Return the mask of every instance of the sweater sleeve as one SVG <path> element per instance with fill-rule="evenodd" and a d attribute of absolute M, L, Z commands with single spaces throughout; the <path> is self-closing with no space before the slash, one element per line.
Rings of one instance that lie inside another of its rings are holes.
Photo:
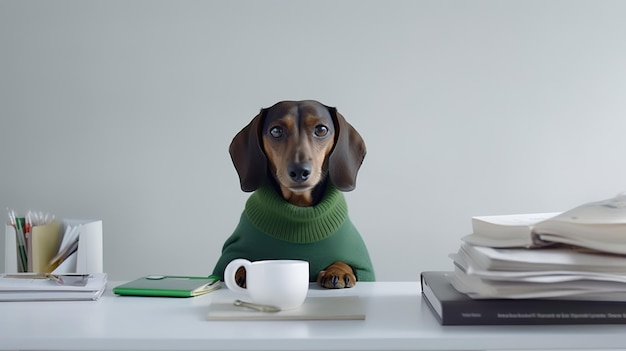
<path fill-rule="evenodd" d="M 222 248 L 222 253 L 220 257 L 214 267 L 212 274 L 219 277 L 222 281 L 224 277 L 224 271 L 229 262 L 237 258 L 244 258 L 244 253 L 238 254 L 238 248 L 241 244 L 241 220 L 240 223 L 235 230 L 231 235 L 225 242 Z"/>

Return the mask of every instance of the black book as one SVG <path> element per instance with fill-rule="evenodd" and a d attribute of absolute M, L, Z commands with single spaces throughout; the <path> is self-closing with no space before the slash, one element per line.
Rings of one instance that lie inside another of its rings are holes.
<path fill-rule="evenodd" d="M 588 300 L 558 299 L 473 299 L 466 295 L 457 291 L 450 283 L 450 279 L 454 276 L 454 272 L 442 272 L 428 271 L 421 274 L 422 295 L 441 325 L 533 325 L 580 324 L 626 324 L 626 301 Z"/>

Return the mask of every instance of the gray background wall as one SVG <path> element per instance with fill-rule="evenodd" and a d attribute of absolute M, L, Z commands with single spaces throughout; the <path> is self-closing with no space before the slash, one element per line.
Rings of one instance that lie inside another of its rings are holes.
<path fill-rule="evenodd" d="M 452 269 L 448 254 L 457 250 L 461 237 L 471 231 L 470 217 L 475 215 L 557 211 L 626 191 L 626 68 L 626 1 L 363 1 L 0 1 L 0 209 L 49 211 L 62 218 L 102 218 L 104 226 L 105 269 L 113 280 L 123 280 L 146 274 L 209 274 L 224 242 L 236 225 L 248 194 L 241 192 L 227 149 L 232 137 L 262 108 L 284 99 L 316 99 L 338 108 L 365 138 L 369 149 L 354 192 L 346 193 L 351 216 L 367 243 L 380 280 L 416 280 L 421 270 Z"/>

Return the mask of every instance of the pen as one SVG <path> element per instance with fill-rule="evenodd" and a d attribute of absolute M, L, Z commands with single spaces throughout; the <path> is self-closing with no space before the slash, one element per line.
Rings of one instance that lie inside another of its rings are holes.
<path fill-rule="evenodd" d="M 15 226 L 15 223 L 13 210 L 7 208 L 8 217 L 9 221 L 9 223 L 11 226 Z"/>
<path fill-rule="evenodd" d="M 13 211 L 13 218 L 15 225 L 17 239 L 20 259 L 22 273 L 28 271 L 27 256 L 25 241 L 25 237 L 24 233 L 23 228 L 24 227 L 22 223 L 23 218 L 19 218 L 15 217 L 15 213 Z"/>
<path fill-rule="evenodd" d="M 25 228 L 24 232 L 25 234 L 30 233 L 32 228 L 32 224 L 31 211 L 28 211 L 25 220 Z"/>

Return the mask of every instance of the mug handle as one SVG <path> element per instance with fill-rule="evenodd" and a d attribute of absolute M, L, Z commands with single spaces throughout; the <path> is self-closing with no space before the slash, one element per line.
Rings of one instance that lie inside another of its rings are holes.
<path fill-rule="evenodd" d="M 224 281 L 229 290 L 243 294 L 248 294 L 247 289 L 241 287 L 236 283 L 235 278 L 236 271 L 241 267 L 244 267 L 246 270 L 246 272 L 250 272 L 249 268 L 251 264 L 251 261 L 244 259 L 233 259 L 226 267 L 224 273 Z"/>

